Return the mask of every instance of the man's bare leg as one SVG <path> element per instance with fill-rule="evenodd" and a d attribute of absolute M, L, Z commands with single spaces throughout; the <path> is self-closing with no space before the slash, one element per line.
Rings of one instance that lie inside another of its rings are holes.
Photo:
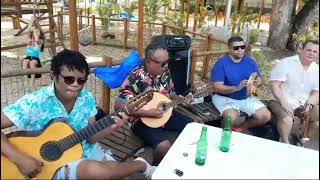
<path fill-rule="evenodd" d="M 292 127 L 293 121 L 293 117 L 289 116 L 286 116 L 286 117 L 282 119 L 278 119 L 277 122 L 277 129 L 279 133 L 281 139 L 283 143 L 285 143 L 289 144 L 289 137 Z"/>
<path fill-rule="evenodd" d="M 240 128 L 244 130 L 245 130 L 249 128 L 255 127 L 262 126 L 268 122 L 271 118 L 271 114 L 269 110 L 265 107 L 263 107 L 257 110 L 256 111 L 253 117 L 254 118 L 251 118 L 241 124 Z"/>
<path fill-rule="evenodd" d="M 157 166 L 161 161 L 170 148 L 171 147 L 171 143 L 167 140 L 164 141 L 159 144 L 158 145 L 153 152 L 153 160 L 152 165 Z"/>
<path fill-rule="evenodd" d="M 90 160 L 85 160 L 81 162 L 80 163 L 77 168 L 77 178 L 80 179 L 120 179 L 125 178 L 135 173 L 142 172 L 146 170 L 147 164 L 142 161 L 137 161 L 139 160 L 128 162 L 102 162 Z"/>

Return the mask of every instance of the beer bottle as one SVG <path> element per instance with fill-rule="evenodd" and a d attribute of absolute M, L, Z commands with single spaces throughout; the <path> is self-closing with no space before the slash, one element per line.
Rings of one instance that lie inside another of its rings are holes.
<path fill-rule="evenodd" d="M 225 125 L 222 131 L 222 133 L 220 143 L 219 149 L 224 152 L 228 152 L 230 148 L 231 134 L 232 134 L 231 127 L 231 117 L 228 115 L 226 119 Z"/>
<path fill-rule="evenodd" d="M 203 125 L 201 135 L 199 141 L 197 143 L 196 156 L 195 163 L 200 166 L 204 165 L 206 160 L 207 150 L 207 128 L 208 127 L 204 126 Z"/>

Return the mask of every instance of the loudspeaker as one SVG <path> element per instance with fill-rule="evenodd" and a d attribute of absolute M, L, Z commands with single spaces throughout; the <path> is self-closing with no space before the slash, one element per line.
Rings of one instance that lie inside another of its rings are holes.
<path fill-rule="evenodd" d="M 190 58 L 191 37 L 184 35 L 161 35 L 159 36 L 154 36 L 151 41 L 151 43 L 159 43 L 166 48 L 169 54 L 169 69 L 172 76 L 172 79 L 175 86 L 175 91 L 178 95 L 182 95 L 184 96 L 188 94 L 190 86 L 188 82 L 189 80 Z"/>

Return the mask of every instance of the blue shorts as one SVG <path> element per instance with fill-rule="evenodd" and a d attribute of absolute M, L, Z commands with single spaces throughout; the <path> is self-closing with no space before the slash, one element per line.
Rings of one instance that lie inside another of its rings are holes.
<path fill-rule="evenodd" d="M 181 133 L 185 126 L 189 123 L 193 121 L 190 117 L 184 115 L 173 111 L 173 114 L 164 126 L 164 127 L 155 128 L 151 128 L 147 126 L 141 121 L 139 121 L 133 125 L 133 132 L 144 141 L 145 144 L 152 147 L 154 150 L 157 146 L 157 145 L 164 141 L 168 139 L 167 131 L 174 131 L 180 133 Z"/>

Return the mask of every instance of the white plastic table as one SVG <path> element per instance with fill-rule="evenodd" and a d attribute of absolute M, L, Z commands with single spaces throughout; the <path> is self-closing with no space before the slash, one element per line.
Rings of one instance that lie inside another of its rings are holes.
<path fill-rule="evenodd" d="M 232 132 L 231 143 L 231 148 L 229 152 L 221 152 L 218 147 L 221 135 L 222 129 L 217 127 L 209 126 L 207 131 L 208 147 L 206 162 L 204 166 L 199 166 L 195 164 L 196 145 L 195 143 L 199 138 L 203 124 L 195 123 L 190 123 L 184 129 L 161 162 L 152 177 L 152 179 L 236 179 L 242 178 L 245 179 L 255 179 L 259 178 L 270 179 L 280 179 L 284 178 L 303 179 L 310 178 L 315 179 L 319 179 L 319 151 L 299 147 L 257 137 L 236 132 Z M 174 172 L 175 168 L 183 171 L 183 176 L 179 177 Z M 183 153 L 188 153 L 188 156 L 184 156 Z"/>

